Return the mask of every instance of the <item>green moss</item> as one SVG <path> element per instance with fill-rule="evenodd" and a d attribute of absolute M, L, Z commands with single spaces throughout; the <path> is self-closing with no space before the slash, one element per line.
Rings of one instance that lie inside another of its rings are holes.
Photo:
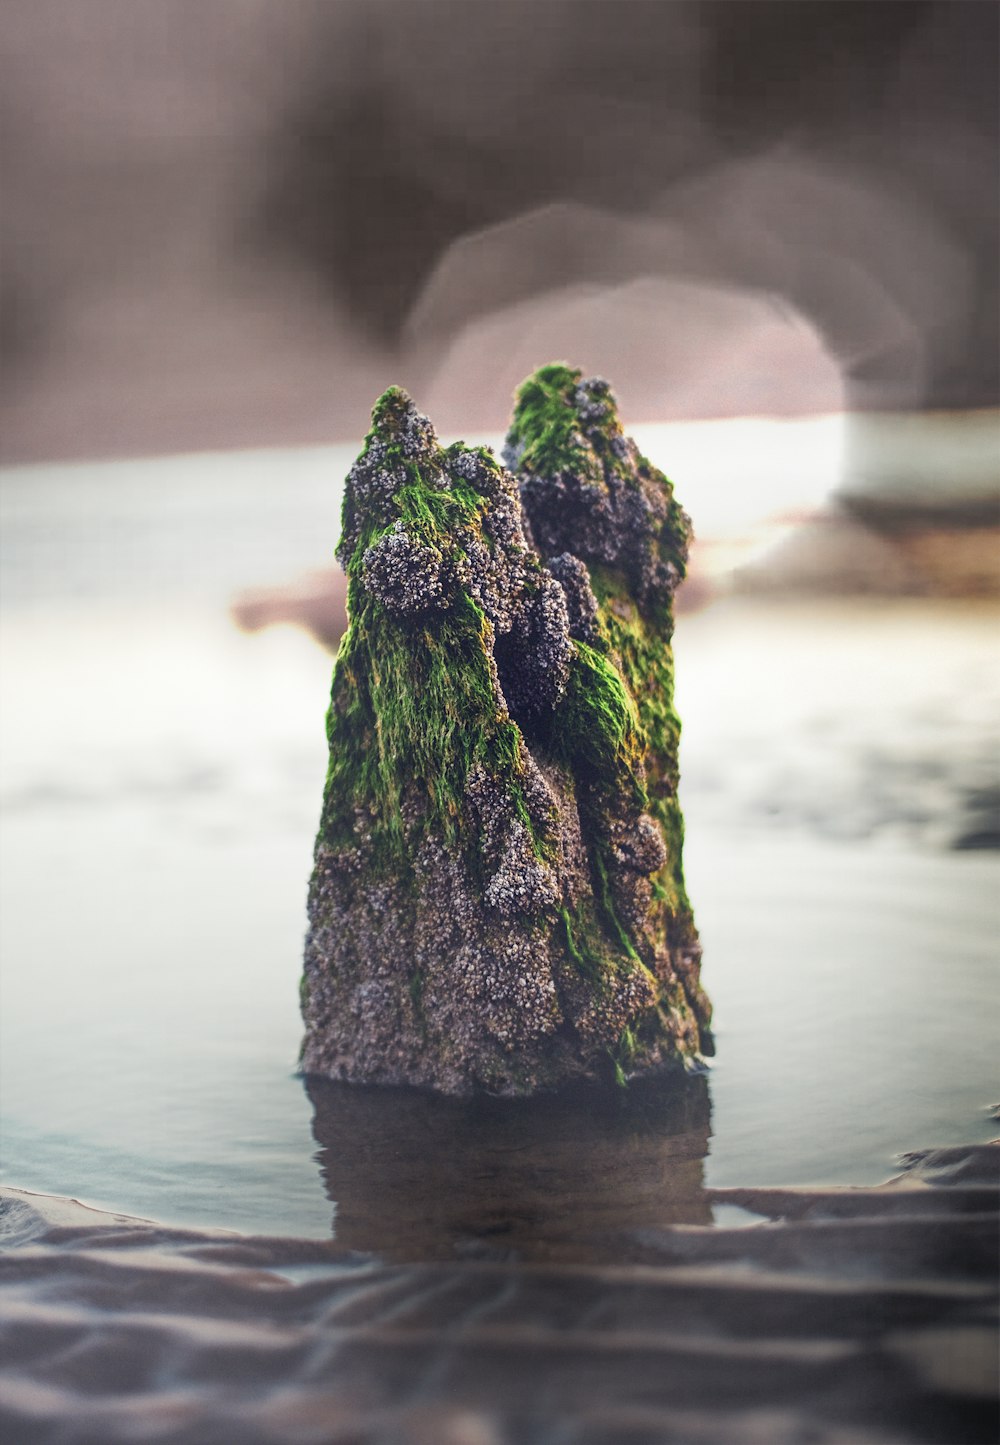
<path fill-rule="evenodd" d="M 355 832 L 355 808 L 361 807 L 378 835 L 398 858 L 404 852 L 403 783 L 412 783 L 424 793 L 426 819 L 438 825 L 447 839 L 455 835 L 468 774 L 477 762 L 510 784 L 525 823 L 532 825 L 519 783 L 524 771 L 519 729 L 506 715 L 498 713 L 489 660 L 491 629 L 479 606 L 468 596 L 461 596 L 447 615 L 422 629 L 412 630 L 386 616 L 377 602 L 354 587 L 355 603 L 351 624 L 338 659 L 327 729 L 331 752 L 327 783 L 328 802 L 322 824 L 324 840 L 335 846 L 351 841 Z"/>
<path fill-rule="evenodd" d="M 606 954 L 593 948 L 593 928 L 587 926 L 587 922 L 582 916 L 578 907 L 575 918 L 564 905 L 560 912 L 564 930 L 567 952 L 580 973 L 594 983 L 599 983 L 606 963 Z"/>
<path fill-rule="evenodd" d="M 645 739 L 634 701 L 623 683 L 622 676 L 605 656 L 586 643 L 574 641 L 575 654 L 565 697 L 555 712 L 551 723 L 550 746 L 556 758 L 567 761 L 576 777 L 595 780 L 612 776 L 624 785 L 641 805 L 646 801 L 642 779 L 642 757 L 645 747 Z"/>
<path fill-rule="evenodd" d="M 392 387 L 377 404 L 361 461 L 377 443 L 380 468 L 407 478 L 392 495 L 391 516 L 380 518 L 374 509 L 357 509 L 349 486 L 344 507 L 344 535 L 357 538 L 347 562 L 349 623 L 336 664 L 327 727 L 330 757 L 319 838 L 334 849 L 364 842 L 370 868 L 398 867 L 408 859 L 403 786 L 415 787 L 421 796 L 420 826 L 434 826 L 452 841 L 463 822 L 462 803 L 470 770 L 479 763 L 506 787 L 541 856 L 551 848 L 551 840 L 537 831 L 524 798 L 525 753 L 519 728 L 498 705 L 492 661 L 493 629 L 478 603 L 460 586 L 448 610 L 423 619 L 394 619 L 363 583 L 364 554 L 396 521 L 445 560 L 458 563 L 464 554 L 458 540 L 463 534 L 483 538 L 488 499 L 452 470 L 456 449 L 435 448 L 419 463 L 408 456 L 392 430 L 401 393 Z M 487 458 L 493 473 L 500 474 L 494 458 Z"/>
<path fill-rule="evenodd" d="M 646 745 L 644 757 L 649 810 L 661 825 L 667 850 L 667 862 L 654 881 L 654 892 L 672 913 L 689 909 L 683 874 L 683 817 L 677 795 L 681 725 L 674 704 L 674 668 L 671 644 L 642 615 L 629 596 L 623 579 L 608 569 L 594 569 L 593 585 L 600 604 L 599 617 L 602 637 L 628 686 L 642 719 Z"/>
<path fill-rule="evenodd" d="M 520 451 L 519 468 L 542 475 L 552 475 L 561 470 L 587 471 L 592 465 L 571 401 L 573 392 L 582 375 L 580 370 L 571 368 L 564 363 L 552 363 L 539 369 L 521 385 L 516 394 L 514 416 L 508 438 Z"/>
<path fill-rule="evenodd" d="M 563 707 L 564 747 L 574 766 L 631 786 L 661 826 L 668 859 L 652 882 L 660 933 L 694 935 L 683 875 L 683 820 L 677 796 L 680 723 L 674 704 L 672 587 L 644 585 L 637 573 L 637 536 L 623 531 L 621 561 L 614 566 L 585 551 L 586 533 L 578 535 L 598 606 L 598 635 L 587 655 L 592 664 L 577 696 Z M 599 488 L 618 486 L 644 492 L 660 510 L 640 548 L 647 567 L 666 562 L 680 580 L 686 572 L 690 525 L 668 479 L 625 439 L 610 391 L 582 382 L 582 372 L 560 362 L 541 367 L 518 391 L 508 441 L 519 470 L 545 509 L 545 489 L 552 478 L 571 476 Z M 613 935 L 627 933 L 613 914 L 599 846 L 593 859 L 596 892 Z M 630 727 L 615 700 L 619 691 L 629 697 Z M 561 544 L 572 550 L 577 540 L 571 530 Z M 604 672 L 600 678 L 592 661 L 600 654 Z M 613 691 L 605 682 L 606 676 L 616 679 Z"/>
<path fill-rule="evenodd" d="M 614 665 L 596 649 L 580 641 L 574 641 L 575 654 L 565 697 L 552 716 L 544 744 L 554 757 L 569 768 L 575 780 L 582 831 L 588 839 L 593 893 L 599 917 L 610 940 L 637 964 L 640 960 L 633 940 L 615 908 L 608 877 L 607 815 L 626 797 L 642 809 L 647 805 L 643 764 L 646 741 L 633 700 Z M 591 950 L 584 961 L 570 940 L 571 952 L 584 971 L 593 976 L 608 960 Z M 580 921 L 577 926 L 583 939 L 593 931 Z"/>
<path fill-rule="evenodd" d="M 622 1031 L 615 1047 L 610 1052 L 614 1070 L 615 1080 L 620 1087 L 628 1087 L 628 1073 L 639 1051 L 639 1043 L 631 1028 L 625 1027 Z"/>
<path fill-rule="evenodd" d="M 665 514 L 648 540 L 649 560 L 669 564 L 680 580 L 686 575 L 690 522 L 675 496 L 671 482 L 631 443 L 626 442 L 613 397 L 605 383 L 584 382 L 582 372 L 563 363 L 552 363 L 539 369 L 519 387 L 507 442 L 521 477 L 548 479 L 569 476 L 598 488 L 616 483 L 628 491 L 654 496 Z M 671 591 L 641 588 L 641 595 L 631 588 L 636 604 L 658 630 L 672 630 Z M 583 557 L 592 568 L 597 557 Z"/>

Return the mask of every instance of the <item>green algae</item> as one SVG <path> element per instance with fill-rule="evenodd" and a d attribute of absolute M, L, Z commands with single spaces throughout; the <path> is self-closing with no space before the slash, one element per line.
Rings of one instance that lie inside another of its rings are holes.
<path fill-rule="evenodd" d="M 506 447 L 523 483 L 526 507 L 533 524 L 532 482 L 558 477 L 578 478 L 589 490 L 618 486 L 622 492 L 652 497 L 647 536 L 622 536 L 618 555 L 608 561 L 608 538 L 614 518 L 603 517 L 604 526 L 595 538 L 568 530 L 560 537 L 561 516 L 534 531 L 548 542 L 549 554 L 564 544 L 586 562 L 598 608 L 598 634 L 593 646 L 605 652 L 642 720 L 644 787 L 650 811 L 663 830 L 667 858 L 653 880 L 653 895 L 660 913 L 658 927 L 694 939 L 695 931 L 683 875 L 683 818 L 677 794 L 681 724 L 674 705 L 672 593 L 686 574 L 691 527 L 668 478 L 626 440 L 610 392 L 600 383 L 595 396 L 581 395 L 582 371 L 556 362 L 541 368 L 519 388 Z"/>
<path fill-rule="evenodd" d="M 457 599 L 453 613 L 434 627 L 416 631 L 375 615 L 378 605 L 366 597 L 358 606 L 342 646 L 327 723 L 330 758 L 320 836 L 334 848 L 356 840 L 359 824 L 384 862 L 404 858 L 408 843 L 404 819 L 405 790 L 416 789 L 430 805 L 421 812 L 421 827 L 438 826 L 451 842 L 463 824 L 462 804 L 470 771 L 480 763 L 509 785 L 523 823 L 535 828 L 520 785 L 523 770 L 521 734 L 513 721 L 498 712 L 489 669 L 489 625 L 482 611 L 468 597 Z"/>
<path fill-rule="evenodd" d="M 583 476 L 595 475 L 593 462 L 579 429 L 577 414 L 565 401 L 583 374 L 562 363 L 552 363 L 540 368 L 517 389 L 513 416 L 507 439 L 508 445 L 518 451 L 518 468 L 539 475 L 554 475 L 563 471 L 574 471 Z"/>
<path fill-rule="evenodd" d="M 636 609 L 630 618 L 621 604 L 622 592 L 608 585 L 607 573 L 596 582 L 595 591 L 601 605 L 600 617 L 603 636 L 630 689 L 642 718 L 646 740 L 645 781 L 649 810 L 663 829 L 668 861 L 653 881 L 654 892 L 673 915 L 689 910 L 683 874 L 684 821 L 677 793 L 681 724 L 674 705 L 674 671 L 672 649 L 668 641 L 643 619 Z"/>
<path fill-rule="evenodd" d="M 493 627 L 469 591 L 458 586 L 448 611 L 440 617 L 392 618 L 364 585 L 364 554 L 397 523 L 445 563 L 458 564 L 467 557 L 456 535 L 467 533 L 482 539 L 490 498 L 448 469 L 458 449 L 432 448 L 422 464 L 407 455 L 395 427 L 409 398 L 392 387 L 376 403 L 361 462 L 379 445 L 379 466 L 396 471 L 405 479 L 393 493 L 390 517 L 358 510 L 351 488 L 345 498 L 343 533 L 353 544 L 347 559 L 349 625 L 340 648 L 327 720 L 330 755 L 319 838 L 335 849 L 355 842 L 360 831 L 369 845 L 369 865 L 381 870 L 405 862 L 408 852 L 404 813 L 404 791 L 411 788 L 426 796 L 420 826 L 439 827 L 450 842 L 466 820 L 461 807 L 472 768 L 481 764 L 508 786 L 519 815 L 543 855 L 547 846 L 528 810 L 521 783 L 524 771 L 522 734 L 498 702 L 492 661 Z M 481 451 L 477 453 L 488 473 L 500 474 L 495 459 Z"/>
<path fill-rule="evenodd" d="M 637 802 L 645 804 L 646 792 L 642 777 L 642 757 L 645 739 L 635 702 L 625 685 L 621 674 L 604 655 L 585 643 L 574 640 L 575 655 L 565 698 L 554 714 L 550 734 L 550 745 L 554 754 L 569 764 L 575 776 L 597 779 L 611 775 L 634 794 Z"/>

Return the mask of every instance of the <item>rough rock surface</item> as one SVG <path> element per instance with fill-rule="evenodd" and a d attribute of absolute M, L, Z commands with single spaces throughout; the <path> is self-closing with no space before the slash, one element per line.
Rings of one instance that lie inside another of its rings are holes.
<path fill-rule="evenodd" d="M 700 948 L 682 881 L 682 818 L 676 801 L 678 721 L 672 707 L 671 598 L 685 565 L 690 526 L 666 481 L 623 434 L 608 386 L 557 364 L 540 370 L 521 388 L 507 447 L 514 477 L 485 449 L 443 448 L 405 393 L 393 387 L 378 401 L 364 450 L 348 474 L 339 557 L 348 575 L 350 624 L 336 665 L 328 721 L 330 762 L 311 884 L 303 993 L 303 1071 L 347 1080 L 422 1085 L 446 1092 L 529 1093 L 578 1078 L 618 1078 L 673 1066 L 695 1067 L 711 1046 L 708 1003 L 698 984 Z"/>

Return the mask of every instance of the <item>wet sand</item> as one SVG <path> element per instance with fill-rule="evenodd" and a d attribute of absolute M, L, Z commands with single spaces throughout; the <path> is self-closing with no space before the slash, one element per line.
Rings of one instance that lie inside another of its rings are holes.
<path fill-rule="evenodd" d="M 739 1227 L 679 1224 L 623 1229 L 614 1239 L 616 1259 L 536 1263 L 510 1258 L 389 1263 L 330 1244 L 179 1230 L 11 1189 L 1 1195 L 4 1366 L 0 1377 L 6 1438 L 21 1445 L 105 1445 L 143 1440 L 177 1445 L 569 1445 L 887 1445 L 991 1442 L 996 1430 L 998 1146 L 978 1146 L 917 1156 L 904 1175 L 877 1189 L 711 1191 L 710 1201 L 742 1215 Z"/>

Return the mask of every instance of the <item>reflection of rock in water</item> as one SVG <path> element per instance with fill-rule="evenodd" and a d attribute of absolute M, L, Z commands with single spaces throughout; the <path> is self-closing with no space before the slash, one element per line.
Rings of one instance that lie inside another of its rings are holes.
<path fill-rule="evenodd" d="M 642 1268 L 467 1260 L 402 1264 L 347 1259 L 327 1243 L 184 1231 L 0 1189 L 0 1228 L 7 1288 L 0 1334 L 5 1354 L 5 1439 L 83 1445 L 155 1439 L 164 1445 L 556 1445 L 949 1445 L 996 1440 L 997 1146 L 937 1150 L 911 1158 L 905 1176 L 877 1189 L 715 1191 L 714 1200 L 749 1223 L 748 1208 L 770 1221 L 753 1227 L 646 1229 Z M 337 1123 L 336 1140 L 368 1190 L 344 1206 L 374 1212 L 388 1193 L 417 1220 L 427 1189 L 402 1197 L 418 1171 L 374 1167 L 384 1143 L 418 1163 L 431 1115 L 440 1121 L 433 1138 L 455 1163 L 441 1185 L 462 1184 L 479 1163 L 448 1137 L 448 1121 L 473 1114 L 441 1099 L 407 1113 L 398 1094 L 381 1094 L 378 1128 L 363 1142 L 365 1093 L 327 1084 L 317 1097 L 317 1122 Z M 603 1136 L 583 1103 L 550 1117 L 582 1150 Z M 597 1147 L 587 1185 L 595 1192 L 612 1162 Z M 523 1106 L 500 1111 L 508 1120 L 545 1113 Z M 483 1198 L 503 1198 L 496 1178 L 481 1184 Z M 627 1197 L 636 1175 L 623 1168 L 619 1192 Z M 562 1201 L 556 1168 L 551 1219 Z M 503 1177 L 516 1177 L 511 1147 Z"/>
<path fill-rule="evenodd" d="M 699 1076 L 638 1082 L 614 1094 L 580 1090 L 523 1101 L 442 1098 L 407 1090 L 364 1088 L 308 1079 L 323 1180 L 336 1209 L 334 1223 L 337 1245 L 397 1260 L 467 1257 L 510 1257 L 539 1260 L 593 1260 L 628 1257 L 627 1233 L 682 1224 L 709 1224 L 712 1212 L 703 1186 L 703 1161 L 708 1149 L 710 1107 L 706 1078 Z"/>

